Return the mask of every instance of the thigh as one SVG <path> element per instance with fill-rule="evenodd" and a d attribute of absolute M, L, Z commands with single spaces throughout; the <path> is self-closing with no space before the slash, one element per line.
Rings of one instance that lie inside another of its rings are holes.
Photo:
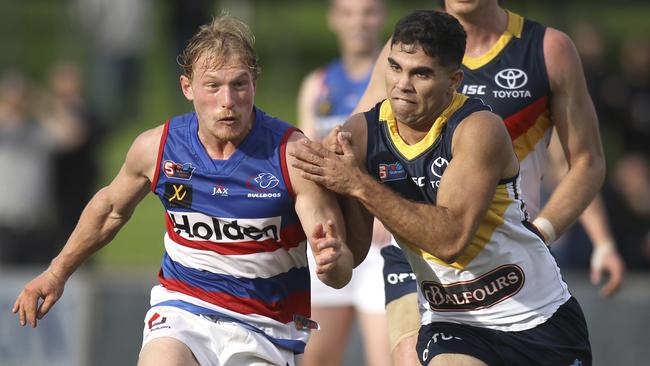
<path fill-rule="evenodd" d="M 394 300 L 387 305 L 386 310 L 389 340 L 391 350 L 395 349 L 405 338 L 416 338 L 420 327 L 420 316 L 418 308 L 417 293 L 411 293 Z"/>
<path fill-rule="evenodd" d="M 209 327 L 211 323 L 199 316 L 175 307 L 160 306 L 151 308 L 147 313 L 144 320 L 143 341 L 140 358 L 144 365 L 155 365 L 156 363 L 149 363 L 150 359 L 154 361 L 159 358 L 156 350 L 166 350 L 161 344 L 170 346 L 168 351 L 172 360 L 184 356 L 187 352 L 203 366 L 212 365 L 211 360 L 215 360 L 219 351 L 213 348 L 212 337 Z M 170 366 L 176 363 L 169 363 Z"/>
<path fill-rule="evenodd" d="M 348 343 L 348 338 L 350 329 L 354 315 L 354 309 L 350 306 L 345 306 L 329 307 L 317 306 L 312 308 L 312 319 L 318 322 L 320 326 L 320 330 L 312 331 L 309 341 L 306 346 L 305 353 L 302 357 L 301 365 L 306 366 L 312 365 L 316 366 L 327 365 L 340 365 L 344 353 Z"/>
<path fill-rule="evenodd" d="M 137 365 L 140 366 L 199 366 L 199 363 L 188 346 L 176 339 L 171 337 L 159 337 L 150 341 L 142 348 Z"/>
<path fill-rule="evenodd" d="M 402 341 L 407 338 L 411 338 L 412 345 L 420 327 L 420 316 L 418 307 L 417 292 L 417 285 L 415 277 L 405 256 L 401 249 L 395 246 L 391 245 L 381 249 L 381 254 L 384 262 L 383 271 L 385 291 L 386 311 L 390 346 L 391 350 L 395 350 Z"/>
<path fill-rule="evenodd" d="M 417 366 L 421 365 L 417 352 L 416 348 L 417 342 L 417 334 L 413 334 L 405 337 L 398 342 L 392 350 L 391 354 L 394 365 L 403 366 Z"/>
<path fill-rule="evenodd" d="M 387 327 L 387 321 L 384 313 L 376 313 L 358 312 L 358 317 L 361 330 L 366 358 L 366 364 L 376 366 L 391 366 L 391 359 Z"/>

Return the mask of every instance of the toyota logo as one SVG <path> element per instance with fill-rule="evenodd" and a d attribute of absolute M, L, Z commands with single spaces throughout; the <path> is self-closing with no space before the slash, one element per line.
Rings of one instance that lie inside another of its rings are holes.
<path fill-rule="evenodd" d="M 527 76 L 525 72 L 519 69 L 511 68 L 502 70 L 496 74 L 495 79 L 496 84 L 502 88 L 507 89 L 517 89 L 523 87 L 527 82 Z"/>
<path fill-rule="evenodd" d="M 441 157 L 437 157 L 434 161 L 431 166 L 431 171 L 433 175 L 439 178 L 441 178 L 443 173 L 445 169 L 448 164 L 448 162 L 445 158 Z"/>

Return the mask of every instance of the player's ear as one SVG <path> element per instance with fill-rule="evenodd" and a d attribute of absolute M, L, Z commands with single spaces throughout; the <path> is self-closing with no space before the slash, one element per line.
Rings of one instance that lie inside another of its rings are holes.
<path fill-rule="evenodd" d="M 462 81 L 464 74 L 462 70 L 463 69 L 458 68 L 451 73 L 450 76 L 451 90 L 456 91 L 460 85 Z"/>
<path fill-rule="evenodd" d="M 182 91 L 184 95 L 189 101 L 193 101 L 194 97 L 193 96 L 193 91 L 191 85 L 191 79 L 187 76 L 183 74 L 183 75 L 180 76 L 180 84 Z"/>

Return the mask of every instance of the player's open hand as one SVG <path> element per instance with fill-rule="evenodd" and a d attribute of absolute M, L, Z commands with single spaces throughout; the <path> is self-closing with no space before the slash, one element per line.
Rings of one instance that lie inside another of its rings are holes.
<path fill-rule="evenodd" d="M 37 325 L 37 321 L 43 318 L 63 293 L 65 283 L 65 279 L 55 274 L 49 269 L 48 269 L 28 283 L 19 294 L 12 309 L 13 314 L 18 313 L 20 326 L 25 326 L 28 322 L 34 329 Z M 42 303 L 39 299 L 43 299 Z"/>
<path fill-rule="evenodd" d="M 596 285 L 600 283 L 603 271 L 609 273 L 609 278 L 603 287 L 600 292 L 601 296 L 608 297 L 615 293 L 621 286 L 624 278 L 625 268 L 624 262 L 619 255 L 616 249 L 612 244 L 595 247 L 591 260 L 591 282 Z"/>
<path fill-rule="evenodd" d="M 321 281 L 329 286 L 336 288 L 340 288 L 346 285 L 349 281 L 351 277 L 353 265 L 352 258 L 352 254 L 342 240 L 336 236 L 336 232 L 333 221 L 329 220 L 325 226 L 319 223 L 315 226 L 313 231 L 309 240 L 311 244 L 316 264 L 316 273 Z"/>
<path fill-rule="evenodd" d="M 361 172 L 356 159 L 354 152 L 350 143 L 351 134 L 348 132 L 337 132 L 337 142 L 340 146 L 342 153 L 341 155 L 337 154 L 324 146 L 316 142 L 307 140 L 302 140 L 299 148 L 296 151 L 288 153 L 297 159 L 291 165 L 301 171 L 301 176 L 322 186 L 336 193 L 348 195 L 353 195 L 355 191 L 359 188 L 360 181 L 357 177 Z M 332 149 L 336 149 L 331 141 Z"/>

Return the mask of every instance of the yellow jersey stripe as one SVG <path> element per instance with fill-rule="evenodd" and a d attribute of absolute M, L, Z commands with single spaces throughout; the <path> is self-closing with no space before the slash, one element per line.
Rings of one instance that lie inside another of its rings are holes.
<path fill-rule="evenodd" d="M 547 131 L 553 127 L 553 124 L 550 118 L 550 113 L 547 109 L 542 115 L 540 115 L 533 125 L 523 134 L 516 138 L 513 142 L 514 149 L 519 161 L 523 161 L 526 156 L 534 149 L 536 145 L 544 136 Z"/>
<path fill-rule="evenodd" d="M 390 139 L 401 155 L 408 160 L 412 160 L 428 150 L 436 141 L 440 135 L 442 129 L 447 122 L 447 119 L 465 103 L 468 97 L 460 93 L 455 92 L 450 104 L 434 122 L 431 128 L 425 137 L 415 144 L 409 145 L 403 140 L 399 134 L 397 123 L 392 111 L 389 100 L 386 100 L 381 104 L 379 114 L 379 122 L 387 122 Z"/>
<path fill-rule="evenodd" d="M 513 37 L 520 38 L 523 30 L 524 18 L 517 14 L 506 10 L 508 18 L 508 24 L 506 30 L 488 52 L 478 57 L 472 57 L 465 55 L 462 62 L 469 70 L 474 70 L 486 64 L 498 55 Z"/>

